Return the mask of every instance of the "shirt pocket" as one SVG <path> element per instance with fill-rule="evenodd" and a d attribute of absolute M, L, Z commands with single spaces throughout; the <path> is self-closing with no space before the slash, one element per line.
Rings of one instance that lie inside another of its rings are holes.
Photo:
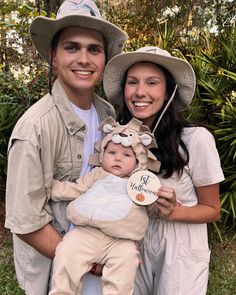
<path fill-rule="evenodd" d="M 66 180 L 70 180 L 73 170 L 73 165 L 72 161 L 56 161 L 54 169 L 55 173 L 54 174 L 54 178 L 59 180 L 61 181 Z"/>

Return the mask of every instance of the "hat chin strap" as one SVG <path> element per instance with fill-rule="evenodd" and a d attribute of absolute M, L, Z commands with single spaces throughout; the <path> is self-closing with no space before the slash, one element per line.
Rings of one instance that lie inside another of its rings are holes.
<path fill-rule="evenodd" d="M 154 135 L 156 128 L 157 130 L 158 124 L 159 126 L 160 121 L 165 113 L 168 107 L 172 101 L 174 97 L 178 87 L 177 84 L 176 84 L 173 92 L 165 107 L 162 112 L 152 132 Z"/>

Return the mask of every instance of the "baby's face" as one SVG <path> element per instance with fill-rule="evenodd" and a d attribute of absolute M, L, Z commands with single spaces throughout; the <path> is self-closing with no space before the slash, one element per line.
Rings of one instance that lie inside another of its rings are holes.
<path fill-rule="evenodd" d="M 104 170 L 113 174 L 120 177 L 125 177 L 129 176 L 132 171 L 136 168 L 137 164 L 137 160 L 133 151 L 131 147 L 124 147 L 123 145 L 119 144 L 114 144 L 113 142 L 109 142 L 105 150 L 103 157 L 102 165 Z"/>

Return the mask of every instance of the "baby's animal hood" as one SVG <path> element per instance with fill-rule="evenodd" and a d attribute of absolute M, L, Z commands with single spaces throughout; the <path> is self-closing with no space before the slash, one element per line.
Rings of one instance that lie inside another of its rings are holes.
<path fill-rule="evenodd" d="M 93 166 L 97 166 L 101 164 L 103 157 L 104 151 L 107 145 L 111 141 L 117 144 L 121 144 L 126 147 L 131 147 L 135 154 L 138 161 L 137 167 L 134 172 L 139 170 L 143 170 L 148 169 L 153 171 L 158 172 L 160 168 L 160 163 L 149 149 L 153 147 L 157 147 L 155 139 L 149 128 L 140 121 L 134 118 L 133 118 L 125 125 L 121 125 L 117 122 L 111 117 L 108 117 L 100 124 L 99 129 L 104 135 L 103 139 L 96 144 L 96 148 L 98 152 L 90 157 L 90 162 Z"/>

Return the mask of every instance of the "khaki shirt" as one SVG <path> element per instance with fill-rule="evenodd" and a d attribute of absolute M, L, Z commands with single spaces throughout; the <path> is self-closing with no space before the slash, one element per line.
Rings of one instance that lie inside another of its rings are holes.
<path fill-rule="evenodd" d="M 49 199 L 49 195 L 52 181 L 52 179 L 75 181 L 79 176 L 82 163 L 84 138 L 86 131 L 86 126 L 73 111 L 68 98 L 58 80 L 54 84 L 52 92 L 52 96 L 48 94 L 41 99 L 30 108 L 26 112 L 17 123 L 12 133 L 9 143 L 8 154 L 8 168 L 6 198 L 6 219 L 5 226 L 10 229 L 14 233 L 23 234 L 33 232 L 52 222 L 57 230 L 63 235 L 68 229 L 68 221 L 65 216 L 66 202 L 55 203 Z M 14 234 L 14 248 L 15 264 L 18 281 L 27 294 L 46 295 L 51 262 L 51 260 L 43 256 L 34 249 L 19 239 Z M 114 107 L 95 94 L 94 103 L 100 122 L 108 116 L 115 116 Z"/>

